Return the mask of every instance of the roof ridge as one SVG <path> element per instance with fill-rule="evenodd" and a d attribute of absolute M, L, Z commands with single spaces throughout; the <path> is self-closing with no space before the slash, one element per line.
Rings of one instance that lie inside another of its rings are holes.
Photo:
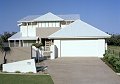
<path fill-rule="evenodd" d="M 60 18 L 66 20 L 74 20 L 75 22 L 76 19 L 80 19 L 80 14 L 55 14 L 53 15 L 55 15 Z M 44 15 L 46 15 L 44 14 L 40 15 L 29 15 L 19 20 L 18 22 L 24 22 L 31 21 L 40 17 Z M 49 12 L 48 13 L 45 14 L 48 14 L 49 13 L 53 14 L 53 13 Z"/>

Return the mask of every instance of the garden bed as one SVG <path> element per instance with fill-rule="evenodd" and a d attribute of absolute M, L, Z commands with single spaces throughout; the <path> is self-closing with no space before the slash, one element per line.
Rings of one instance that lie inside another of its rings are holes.
<path fill-rule="evenodd" d="M 102 60 L 114 71 L 117 73 L 120 73 L 120 58 L 119 57 L 114 55 L 115 54 L 107 54 L 109 53 L 105 54 L 105 55 Z"/>

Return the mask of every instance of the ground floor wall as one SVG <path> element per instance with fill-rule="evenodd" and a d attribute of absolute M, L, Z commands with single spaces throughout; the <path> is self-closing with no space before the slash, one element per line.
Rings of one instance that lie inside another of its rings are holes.
<path fill-rule="evenodd" d="M 7 54 L 6 56 L 7 62 L 8 63 L 19 61 L 24 60 L 31 59 L 31 47 L 11 47 L 10 49 L 12 50 L 8 53 Z M 4 53 L 0 52 L 0 64 L 4 63 L 3 62 L 3 59 Z"/>
<path fill-rule="evenodd" d="M 29 47 L 33 44 L 36 43 L 36 40 L 11 40 L 13 41 L 9 41 L 9 46 L 12 47 Z"/>
<path fill-rule="evenodd" d="M 69 39 L 65 40 L 65 39 L 63 40 L 54 40 L 54 45 L 56 45 L 58 49 L 58 57 L 103 57 L 103 53 L 104 55 L 105 53 L 106 46 L 105 39 L 73 39 L 75 40 Z"/>

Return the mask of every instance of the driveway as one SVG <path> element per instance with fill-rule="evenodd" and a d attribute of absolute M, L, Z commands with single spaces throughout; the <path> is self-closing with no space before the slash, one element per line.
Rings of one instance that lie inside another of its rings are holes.
<path fill-rule="evenodd" d="M 45 61 L 45 63 L 48 67 L 48 71 L 50 75 L 51 75 L 53 80 L 55 84 L 120 84 L 120 77 L 115 74 L 117 73 L 115 73 L 105 64 L 99 59 L 101 58 L 85 58 L 79 57 L 81 58 L 76 57 L 78 58 L 58 58 L 54 60 L 49 60 Z"/>

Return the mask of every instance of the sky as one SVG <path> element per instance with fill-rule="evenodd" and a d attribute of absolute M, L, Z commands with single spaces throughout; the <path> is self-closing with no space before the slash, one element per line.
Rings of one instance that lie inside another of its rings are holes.
<path fill-rule="evenodd" d="M 2 34 L 4 32 L 17 32 L 19 31 L 19 27 L 17 25 L 17 21 L 24 17 L 28 16 L 29 15 L 39 15 L 44 14 L 50 12 L 51 12 L 54 14 L 80 14 L 80 19 L 89 24 L 105 32 L 107 32 L 113 34 L 119 34 L 120 32 L 120 0 L 0 0 L 0 34 Z"/>

